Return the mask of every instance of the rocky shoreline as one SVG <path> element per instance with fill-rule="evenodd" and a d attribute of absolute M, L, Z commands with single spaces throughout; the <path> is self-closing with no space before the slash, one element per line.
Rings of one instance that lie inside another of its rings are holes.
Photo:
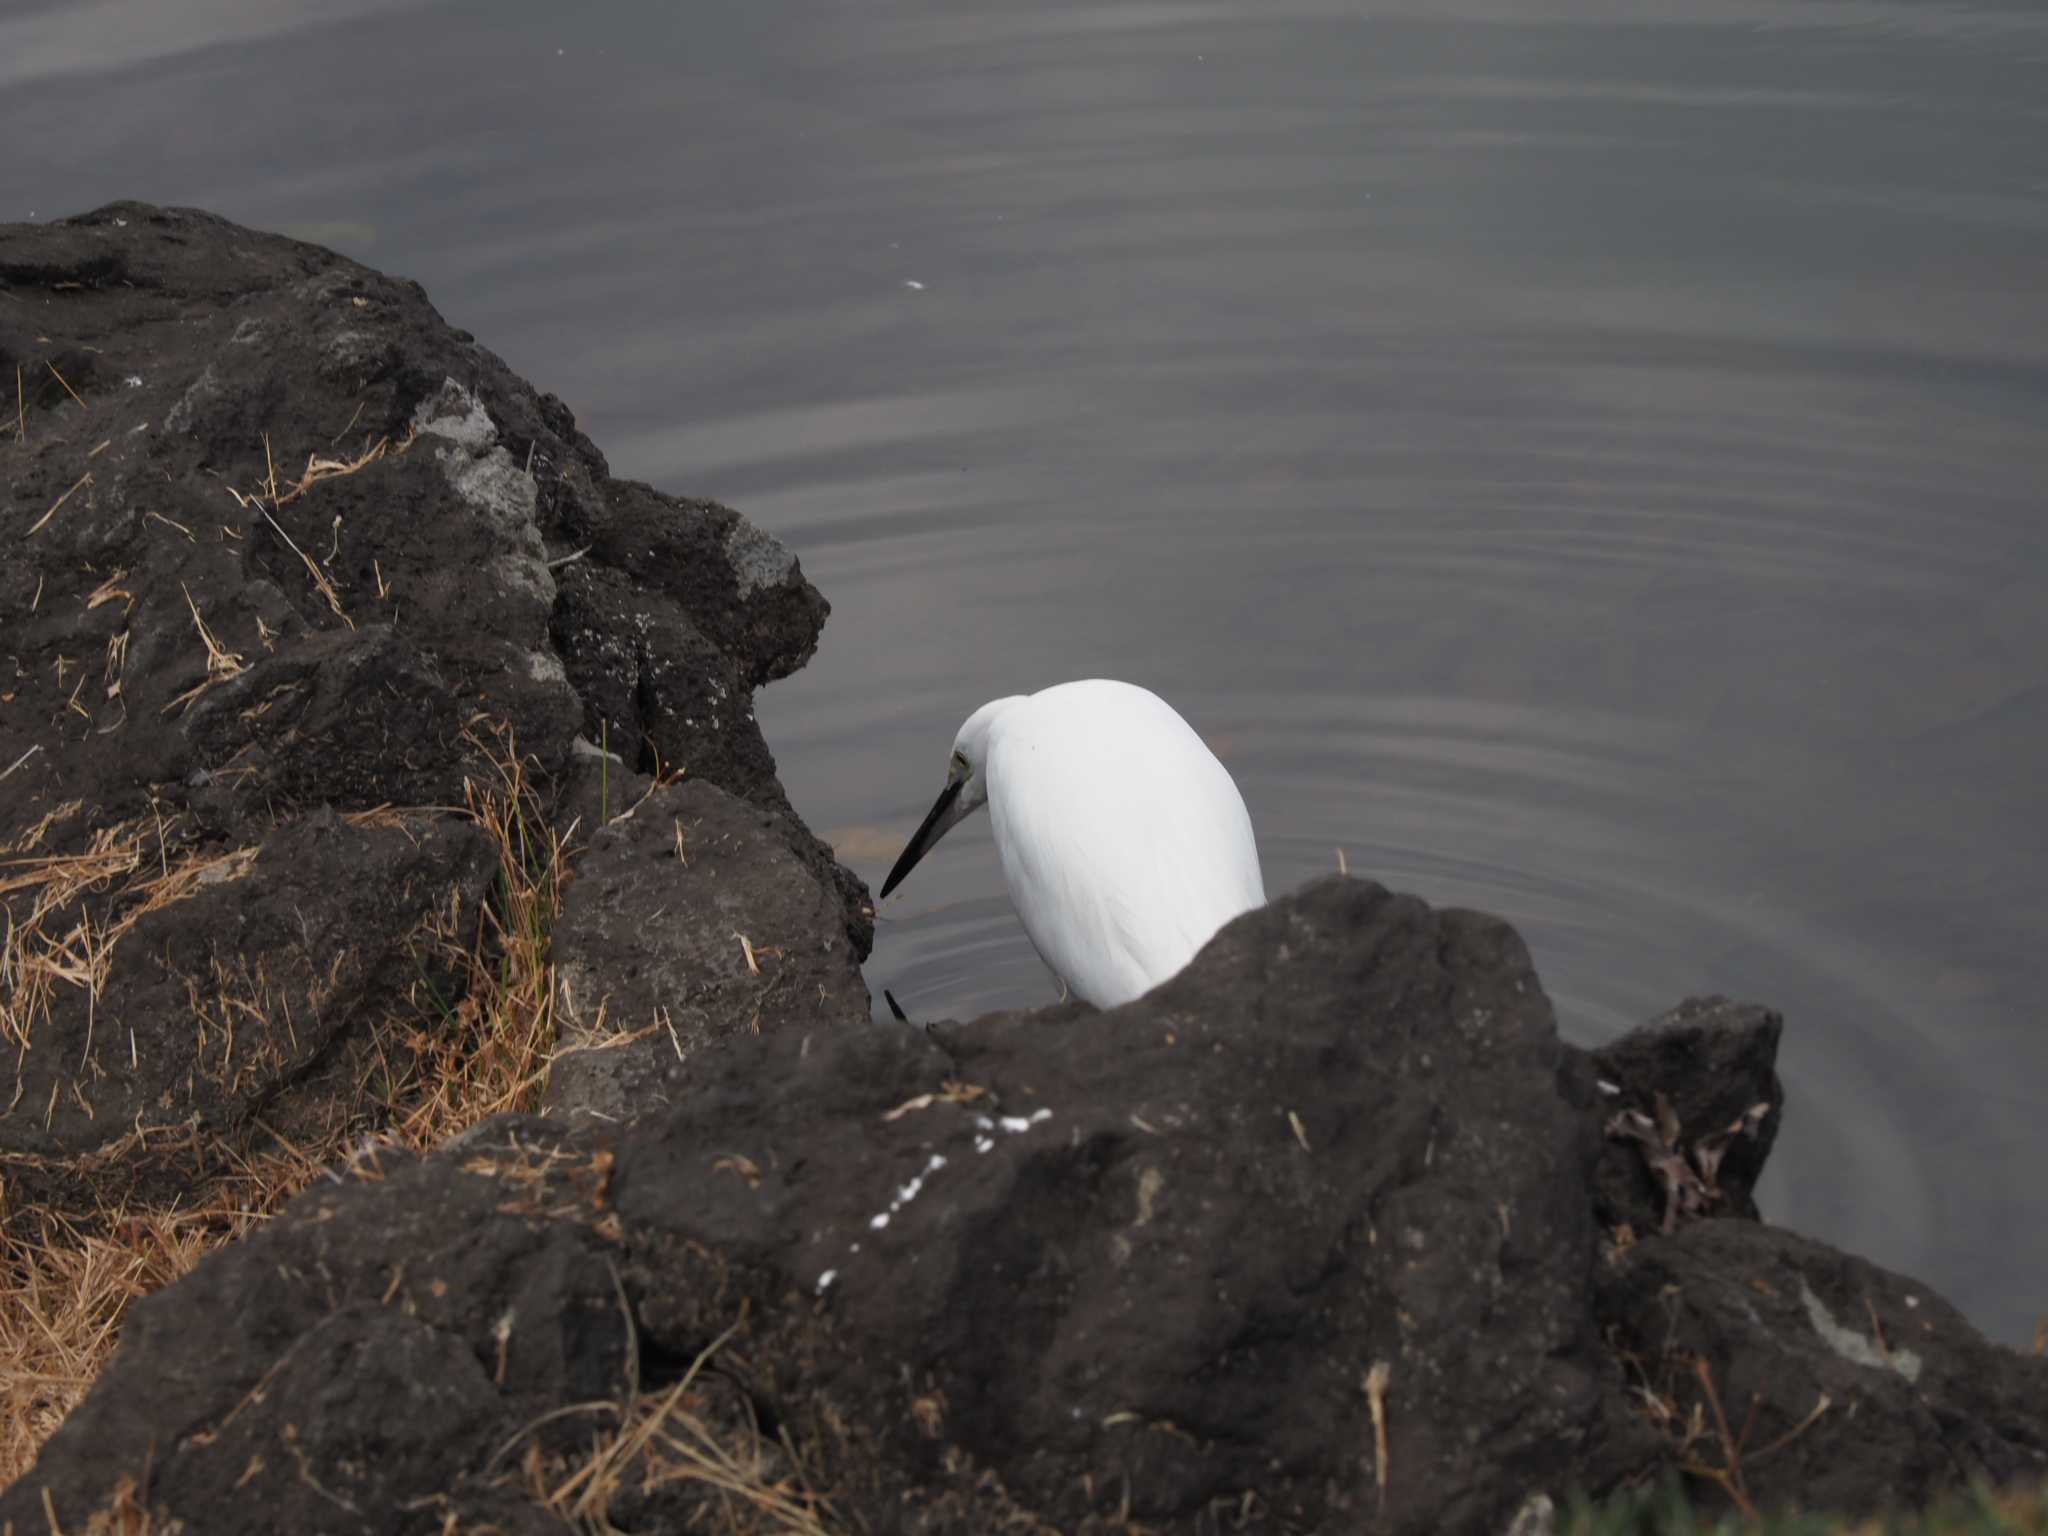
<path fill-rule="evenodd" d="M 19 555 L 1 568 L 0 833 L 8 862 L 0 1219 L 20 1260 L 53 1232 L 225 1189 L 280 1146 L 322 1151 L 303 1195 L 128 1312 L 118 1353 L 0 1504 L 13 1529 L 435 1530 L 576 1528 L 879 1531 L 1503 1531 L 1518 1512 L 1677 1476 L 1703 1505 L 1863 1512 L 2048 1473 L 2048 1361 L 1991 1345 L 1927 1288 L 1760 1220 L 1750 1194 L 1784 1109 L 1767 1009 L 1699 999 L 1594 1054 L 1564 1044 L 1523 945 L 1506 924 L 1333 878 L 1232 923 L 1179 979 L 1107 1017 L 1076 1006 L 919 1028 L 872 1022 L 859 967 L 873 935 L 867 894 L 790 807 L 751 711 L 752 691 L 810 657 L 828 609 L 791 554 L 729 509 L 617 480 L 565 410 L 435 313 L 419 288 L 314 248 L 189 211 L 123 203 L 56 225 L 0 227 L 0 387 L 20 381 L 1 452 Z M 479 1012 L 476 955 L 532 957 L 544 1071 L 513 1076 L 507 1106 L 448 1142 L 392 1133 Z M 520 929 L 508 894 L 526 877 L 546 883 L 545 919 Z"/>

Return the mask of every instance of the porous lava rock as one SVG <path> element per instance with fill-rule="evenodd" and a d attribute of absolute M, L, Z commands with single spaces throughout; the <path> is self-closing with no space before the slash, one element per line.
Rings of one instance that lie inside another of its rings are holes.
<path fill-rule="evenodd" d="M 107 976 L 72 1050 L 38 1036 L 14 1063 L 20 1102 L 0 1125 L 7 1152 L 8 1203 L 15 1211 L 34 1203 L 70 1210 L 119 1209 L 134 1199 L 171 1204 L 205 1179 L 208 1143 L 255 1116 L 294 1142 L 321 1143 L 343 1127 L 380 1042 L 365 1023 L 402 1013 L 408 987 L 420 976 L 452 993 L 454 980 L 431 938 L 448 932 L 482 900 L 497 869 L 496 849 L 476 827 L 433 815 L 350 817 L 320 807 L 242 848 L 190 858 L 172 888 L 137 910 L 132 927 L 113 948 Z"/>
<path fill-rule="evenodd" d="M 1182 976 L 1120 1011 L 998 1015 L 961 1027 L 785 1027 L 674 1063 L 636 1123 L 571 1131 L 555 1121 L 492 1121 L 450 1154 L 304 1195 L 287 1218 L 148 1302 L 107 1377 L 0 1510 L 19 1519 L 49 1490 L 61 1520 L 81 1520 L 155 1446 L 143 1503 L 216 1530 L 274 1519 L 280 1500 L 313 1509 L 296 1461 L 318 1444 L 326 1529 L 425 1529 L 490 1517 L 522 1486 L 516 1464 L 489 1454 L 546 1412 L 629 1392 L 622 1352 L 632 1341 L 642 1391 L 739 1327 L 704 1371 L 744 1399 L 849 1529 L 1479 1530 L 1504 1521 L 1536 1482 L 1605 1485 L 1655 1464 L 1661 1444 L 1623 1400 L 1620 1372 L 1592 1328 L 1595 1236 L 1585 1182 L 1598 1148 L 1586 1116 L 1557 1091 L 1563 1052 L 1523 947 L 1506 925 L 1334 878 L 1232 923 Z M 452 1364 L 439 1391 L 384 1395 L 374 1455 L 328 1375 L 288 1364 L 344 1340 L 375 1339 L 373 1368 L 402 1346 Z M 642 1517 L 673 1527 L 694 1498 L 679 1485 L 673 1505 Z M 207 1338 L 200 1315 L 236 1317 L 231 1339 Z M 543 1453 L 574 1459 L 578 1436 L 566 1433 Z M 181 1385 L 170 1403 L 147 1388 L 166 1373 Z M 242 1501 L 222 1498 L 223 1480 L 248 1473 Z M 262 1412 L 228 1418 L 260 1383 Z M 539 1292 L 515 1302 L 515 1269 Z"/>
<path fill-rule="evenodd" d="M 16 1082 L 0 1085 L 0 1177 L 8 1210 L 50 1200 L 116 1204 L 158 1174 L 201 1180 L 210 1155 L 257 1133 L 376 1113 L 359 1090 L 380 1018 L 448 985 L 433 959 L 439 937 L 474 933 L 492 871 L 463 808 L 470 788 L 503 789 L 498 765 L 514 754 L 562 831 L 593 742 L 606 743 L 628 768 L 680 774 L 755 808 L 764 863 L 721 866 L 727 909 L 782 909 L 791 866 L 831 898 L 805 908 L 816 929 L 780 934 L 792 951 L 836 943 L 847 975 L 872 935 L 865 893 L 789 808 L 751 709 L 752 690 L 810 657 L 828 608 L 787 550 L 731 510 L 616 479 L 566 409 L 438 315 L 421 289 L 318 248 L 190 210 L 122 203 L 49 225 L 0 225 L 0 454 L 11 555 L 0 567 L 0 886 L 8 936 L 0 1037 Z"/>
<path fill-rule="evenodd" d="M 1504 923 L 1331 878 L 1234 921 L 1174 981 L 1107 1015 L 1076 1005 L 929 1027 L 798 1020 L 649 1059 L 635 1120 L 499 1118 L 431 1158 L 374 1155 L 305 1193 L 272 1225 L 140 1305 L 110 1371 L 0 1507 L 21 1529 L 50 1509 L 65 1527 L 122 1508 L 229 1533 L 291 1519 L 327 1530 L 546 1529 L 546 1503 L 633 1530 L 732 1518 L 705 1466 L 721 1463 L 837 1531 L 1502 1531 L 1517 1511 L 1681 1476 L 1702 1503 L 1867 1511 L 2045 1471 L 2048 1363 L 1990 1345 L 1925 1288 L 1761 1222 L 1710 1216 L 1616 1246 L 1594 1217 L 1606 1102 L 1588 1060 L 1559 1042 L 1524 948 Z M 1636 1043 L 1674 1066 L 1662 1024 Z M 1732 1059 L 1695 1039 L 1699 1067 Z"/>
<path fill-rule="evenodd" d="M 1652 1021 L 1586 1055 L 1596 1082 L 1603 1125 L 1612 1128 L 1618 1115 L 1638 1133 L 1609 1135 L 1595 1174 L 1596 1212 L 1604 1228 L 1646 1234 L 1661 1231 L 1672 1210 L 1670 1183 L 1676 1179 L 1707 1213 L 1757 1220 L 1753 1190 L 1778 1133 L 1785 1093 L 1774 1067 L 1784 1021 L 1774 1010 L 1721 997 L 1690 998 Z"/>
<path fill-rule="evenodd" d="M 839 917 L 840 900 L 790 848 L 771 814 L 703 780 L 653 787 L 594 834 L 578 856 L 553 933 L 560 1041 L 547 1084 L 547 1103 L 568 1113 L 622 1121 L 665 1101 L 665 1067 L 730 1036 L 866 1021 L 870 1000 Z"/>
<path fill-rule="evenodd" d="M 1683 1459 L 1726 1481 L 1755 1509 L 1803 1508 L 1858 1517 L 1917 1507 L 1966 1487 L 2038 1483 L 2048 1475 L 2048 1359 L 1992 1344 L 1927 1286 L 1787 1230 L 1739 1220 L 1706 1220 L 1633 1245 L 1603 1266 L 1595 1304 L 1642 1400 L 1675 1412 L 1674 1440 L 1699 1426 Z"/>
<path fill-rule="evenodd" d="M 489 1119 L 427 1157 L 362 1142 L 271 1221 L 133 1308 L 112 1364 L 0 1504 L 0 1528 L 387 1531 L 746 1528 L 886 1532 L 1495 1532 L 1571 1497 L 1676 1480 L 1705 1505 L 1866 1512 L 2048 1470 L 2048 1363 L 1991 1345 L 1926 1288 L 1759 1220 L 1752 1192 L 1785 1106 L 1767 1009 L 1702 998 L 1593 1053 L 1563 1045 L 1524 946 L 1507 924 L 1337 878 L 1230 923 L 1178 978 L 1108 1014 L 1078 1004 L 926 1027 L 870 1021 L 856 968 L 872 930 L 864 894 L 789 809 L 748 706 L 750 690 L 808 656 L 825 607 L 783 550 L 728 510 L 613 481 L 563 409 L 433 314 L 418 291 L 320 251 L 192 213 L 124 204 L 50 227 L 0 229 L 0 363 L 22 367 L 22 440 L 2 450 L 25 556 L 0 570 L 12 671 L 0 685 L 0 815 L 9 921 L 92 982 L 7 994 L 18 1090 L 0 1125 L 9 1202 L 113 1201 L 203 1176 L 208 1137 L 333 1109 L 395 998 L 451 989 L 435 940 L 471 926 L 504 853 L 452 806 L 518 743 L 572 849 L 553 947 L 559 1040 L 547 1116 Z"/>

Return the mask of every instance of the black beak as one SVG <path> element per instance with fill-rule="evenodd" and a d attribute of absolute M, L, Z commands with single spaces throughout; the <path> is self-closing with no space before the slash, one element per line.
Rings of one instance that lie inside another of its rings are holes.
<path fill-rule="evenodd" d="M 966 783 L 964 777 L 950 780 L 890 871 L 882 886 L 879 899 L 885 899 L 919 861 L 950 825 L 946 815 Z"/>

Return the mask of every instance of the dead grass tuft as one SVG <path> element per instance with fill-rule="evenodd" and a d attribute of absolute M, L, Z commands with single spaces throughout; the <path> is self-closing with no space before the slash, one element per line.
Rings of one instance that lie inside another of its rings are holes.
<path fill-rule="evenodd" d="M 292 1150 L 241 1163 L 204 1201 L 182 1209 L 142 1209 L 106 1214 L 89 1222 L 42 1210 L 26 1212 L 0 1230 L 0 1488 L 27 1471 L 41 1445 L 85 1395 L 110 1356 L 131 1302 L 187 1275 L 202 1257 L 266 1219 L 283 1200 L 312 1180 L 320 1169 Z"/>
<path fill-rule="evenodd" d="M 356 626 L 343 608 L 339 594 L 322 561 L 318 563 L 301 548 L 274 515 L 305 496 L 317 483 L 355 475 L 389 456 L 403 456 L 412 448 L 418 432 L 414 427 L 395 443 L 388 435 L 372 440 L 366 435 L 362 449 L 351 457 L 337 457 L 311 452 L 296 482 L 281 487 L 269 438 L 265 434 L 266 480 L 256 491 L 246 493 L 228 485 L 228 493 L 243 509 L 254 508 L 305 567 L 314 588 L 327 603 L 333 613 L 353 630 Z M 378 579 L 381 599 L 385 590 L 380 571 Z M 331 561 L 338 549 L 338 542 L 327 558 Z M 337 542 L 340 518 L 334 524 Z"/>
<path fill-rule="evenodd" d="M 117 569 L 85 599 L 85 606 L 89 611 L 115 600 L 124 600 L 124 613 L 132 611 L 136 600 L 133 592 L 119 585 L 128 573 L 125 569 Z"/>
<path fill-rule="evenodd" d="M 186 598 L 195 627 L 206 652 L 206 672 L 201 681 L 176 697 L 163 707 L 162 714 L 169 714 L 191 703 L 213 687 L 240 675 L 246 668 L 244 657 L 239 653 L 230 652 L 220 645 L 208 627 L 188 588 L 181 582 L 181 590 Z"/>
<path fill-rule="evenodd" d="M 133 1478 L 125 1475 L 118 1479 L 106 1503 L 89 1514 L 82 1536 L 182 1536 L 186 1529 L 184 1523 L 174 1519 L 159 1523 L 153 1511 L 138 1500 L 138 1486 Z"/>
<path fill-rule="evenodd" d="M 353 475 L 383 458 L 394 447 L 388 437 L 379 437 L 374 443 L 366 442 L 362 452 L 351 458 L 336 458 L 315 453 L 309 454 L 306 466 L 299 479 L 274 502 L 278 506 L 288 505 L 305 495 L 311 486 L 323 480 Z M 410 446 L 410 437 L 398 451 Z"/>
<path fill-rule="evenodd" d="M 494 899 L 477 914 L 473 933 L 457 932 L 460 914 L 452 911 L 421 940 L 413 989 L 414 1017 L 395 1026 L 398 1041 L 414 1065 L 396 1096 L 405 1105 L 393 1128 L 406 1145 L 427 1148 L 493 1114 L 530 1110 L 539 1102 L 556 1036 L 551 935 L 559 910 L 568 840 L 548 824 L 509 729 L 479 718 L 464 735 L 491 765 L 492 782 L 465 781 L 466 815 L 492 839 L 500 856 Z M 432 978 L 427 963 L 437 960 L 461 979 L 458 997 L 445 999 Z"/>
<path fill-rule="evenodd" d="M 344 474 L 353 474 L 384 455 L 384 443 L 355 461 L 326 460 L 309 454 L 308 467 L 297 484 L 286 492 L 280 489 L 268 434 L 263 439 L 266 457 L 266 481 L 257 492 L 245 493 L 227 485 L 228 494 L 244 509 L 254 507 L 288 548 L 301 560 L 316 591 L 324 598 L 333 613 L 352 630 L 356 627 L 341 605 L 339 594 L 325 570 L 302 549 L 272 514 L 302 495 L 311 483 Z"/>
<path fill-rule="evenodd" d="M 517 1472 L 510 1475 L 528 1495 L 574 1529 L 596 1535 L 614 1531 L 612 1503 L 624 1492 L 638 1503 L 673 1487 L 705 1498 L 716 1515 L 715 1529 L 730 1536 L 828 1536 L 829 1501 L 809 1487 L 800 1458 L 786 1436 L 772 1443 L 763 1437 L 746 1393 L 713 1378 L 708 1366 L 744 1323 L 736 1322 L 698 1354 L 681 1380 L 659 1394 L 642 1394 L 631 1383 L 622 1401 L 577 1405 L 526 1427 L 498 1453 L 499 1462 L 524 1445 Z M 592 1433 L 587 1452 L 549 1458 L 530 1437 L 545 1421 L 578 1414 L 611 1419 L 615 1424 Z"/>
<path fill-rule="evenodd" d="M 68 1215 L 38 1208 L 11 1213 L 0 1227 L 0 1488 L 18 1478 L 105 1366 L 131 1302 L 187 1274 L 201 1258 L 260 1224 L 317 1177 L 377 1178 L 380 1146 L 424 1151 L 493 1114 L 535 1107 L 555 1040 L 550 936 L 559 905 L 566 844 L 548 825 L 509 730 L 478 720 L 468 736 L 490 765 L 486 779 L 468 784 L 465 814 L 492 837 L 500 851 L 497 890 L 473 921 L 453 896 L 416 937 L 416 973 L 405 1015 L 382 1024 L 356 1101 L 304 1146 L 263 1125 L 261 1151 L 202 1136 L 196 1127 L 141 1128 L 78 1166 L 104 1166 L 163 1142 L 192 1144 L 195 1164 L 211 1170 L 190 1196 L 170 1206 L 136 1206 Z M 53 809 L 0 853 L 0 901 L 5 903 L 5 949 L 0 961 L 0 1040 L 25 1053 L 59 986 L 85 987 L 96 1001 L 120 938 L 146 913 L 248 870 L 255 848 L 172 857 L 176 821 L 138 820 L 99 830 L 81 853 L 41 853 L 52 831 L 84 809 L 73 802 Z M 351 818 L 378 826 L 402 814 L 380 806 Z M 206 1027 L 211 996 L 194 995 L 195 1020 Z"/>
<path fill-rule="evenodd" d="M 95 1009 L 107 983 L 116 946 L 142 917 L 192 896 L 207 885 L 240 878 L 255 860 L 255 848 L 202 852 L 184 849 L 176 861 L 169 860 L 165 841 L 176 827 L 155 818 L 137 818 L 98 830 L 82 853 L 31 854 L 57 815 L 70 807 L 62 807 L 39 823 L 0 859 L 0 908 L 6 928 L 0 939 L 0 1041 L 24 1053 L 30 1048 L 36 1023 L 47 1019 L 59 986 L 85 991 L 89 1010 Z"/>

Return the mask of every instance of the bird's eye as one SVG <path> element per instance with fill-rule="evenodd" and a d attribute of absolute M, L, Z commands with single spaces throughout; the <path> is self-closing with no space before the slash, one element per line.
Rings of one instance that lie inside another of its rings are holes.
<path fill-rule="evenodd" d="M 969 772 L 969 763 L 962 753 L 955 752 L 952 757 L 952 765 L 955 770 L 963 774 Z"/>

